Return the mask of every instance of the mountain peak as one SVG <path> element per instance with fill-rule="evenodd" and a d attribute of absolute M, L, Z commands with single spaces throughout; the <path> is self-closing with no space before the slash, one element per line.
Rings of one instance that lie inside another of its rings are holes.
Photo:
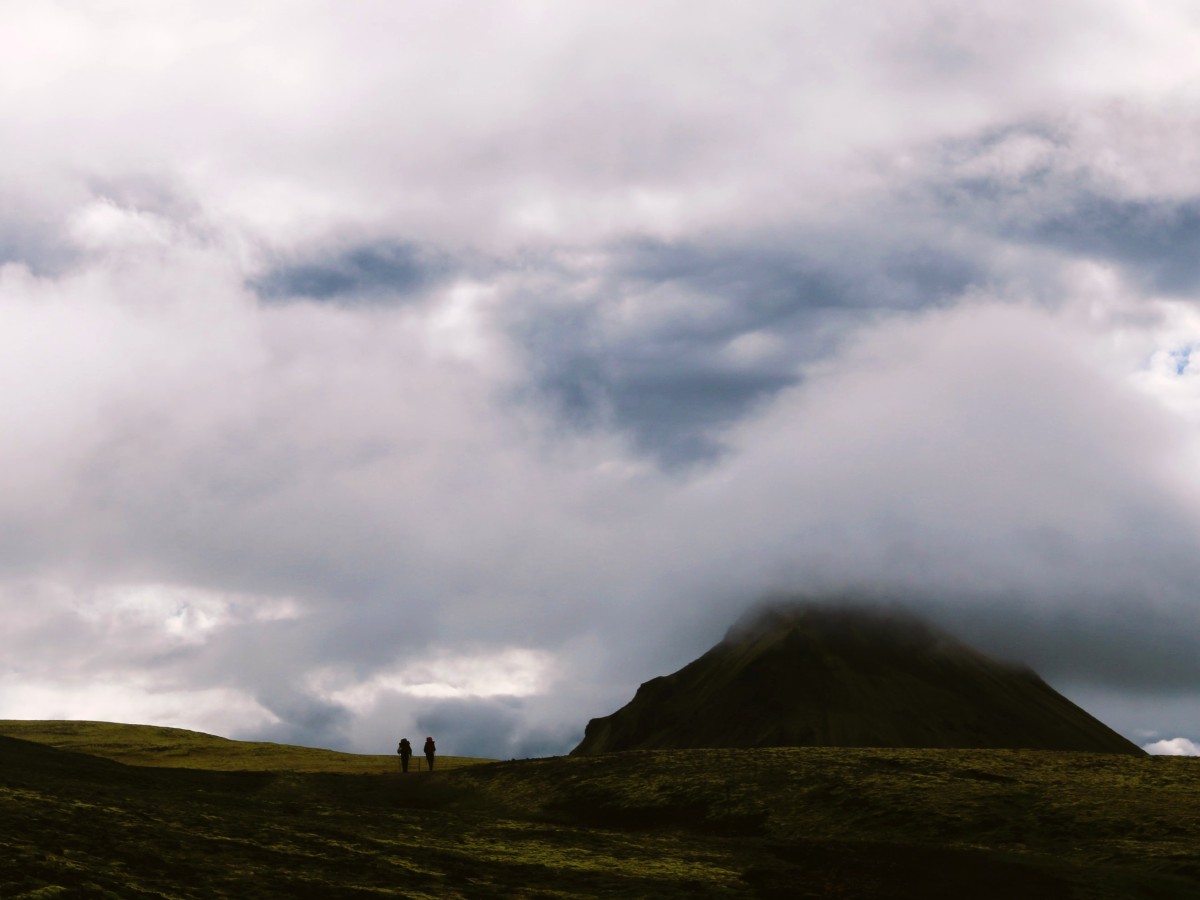
<path fill-rule="evenodd" d="M 715 747 L 823 746 L 1040 749 L 1141 753 L 1140 749 L 1057 693 L 1028 667 L 996 661 L 904 609 L 791 601 L 757 608 L 742 617 L 715 647 L 679 671 L 644 683 L 630 703 L 610 716 L 592 720 L 574 754 L 583 755 L 631 749 L 671 749 Z"/>

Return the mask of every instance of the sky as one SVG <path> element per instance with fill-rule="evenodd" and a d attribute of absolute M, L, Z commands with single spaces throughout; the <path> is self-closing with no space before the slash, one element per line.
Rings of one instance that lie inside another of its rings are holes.
<path fill-rule="evenodd" d="M 3 0 L 0 12 L 0 360 L 0 718 L 79 718 L 188 727 L 232 737 L 387 753 L 401 736 L 436 735 L 441 753 L 508 758 L 563 753 L 647 680 L 695 659 L 762 596 L 852 597 L 903 603 L 991 654 L 1028 663 L 1056 688 L 1135 742 L 1168 753 L 1200 753 L 1200 10 L 1189 0 L 752 2 L 416 0 Z"/>

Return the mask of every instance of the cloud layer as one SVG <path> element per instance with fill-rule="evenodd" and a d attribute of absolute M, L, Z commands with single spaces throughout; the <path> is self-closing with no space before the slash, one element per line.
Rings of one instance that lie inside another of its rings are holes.
<path fill-rule="evenodd" d="M 391 747 L 399 733 L 436 733 L 445 752 L 508 756 L 561 752 L 645 679 L 688 662 L 763 593 L 780 591 L 899 598 L 995 653 L 1022 658 L 1128 736 L 1196 741 L 1200 494 L 1199 316 L 1196 19 L 1190 5 L 877 3 L 727 4 L 362 3 L 124 4 L 100 16 L 84 4 L 8 4 L 0 14 L 0 110 L 14 135 L 0 151 L 0 600 L 6 623 L 0 716 L 129 719 L 363 750 Z"/>

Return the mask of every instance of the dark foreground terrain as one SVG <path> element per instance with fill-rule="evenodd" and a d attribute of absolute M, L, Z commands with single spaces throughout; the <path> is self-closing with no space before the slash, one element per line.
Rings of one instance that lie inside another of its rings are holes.
<path fill-rule="evenodd" d="M 220 771 L 185 767 L 186 751 L 175 752 L 171 766 L 135 766 L 80 752 L 92 723 L 58 723 L 58 736 L 26 727 L 40 742 L 0 737 L 0 898 L 139 897 L 612 897 L 1172 898 L 1200 897 L 1200 759 L 1021 751 L 787 749 L 650 751 L 462 766 L 433 774 L 338 774 L 388 763 L 387 757 L 327 758 L 324 772 L 302 748 L 278 748 L 278 766 L 305 759 L 309 770 Z M 106 725 L 103 752 L 127 757 L 148 732 L 159 733 L 157 754 L 170 754 L 165 730 L 143 729 L 123 745 Z M 203 737 L 180 731 L 177 739 L 204 762 Z M 72 752 L 47 743 L 73 744 Z"/>

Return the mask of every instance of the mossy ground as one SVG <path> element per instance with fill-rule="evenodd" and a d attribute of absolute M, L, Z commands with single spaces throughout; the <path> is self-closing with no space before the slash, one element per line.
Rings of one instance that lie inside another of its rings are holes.
<path fill-rule="evenodd" d="M 0 898 L 45 897 L 641 897 L 1183 898 L 1200 896 L 1200 759 L 1009 751 L 778 749 L 738 751 L 653 751 L 465 766 L 432 775 L 340 774 L 335 771 L 214 771 L 201 768 L 132 766 L 16 740 L 0 739 Z"/>

